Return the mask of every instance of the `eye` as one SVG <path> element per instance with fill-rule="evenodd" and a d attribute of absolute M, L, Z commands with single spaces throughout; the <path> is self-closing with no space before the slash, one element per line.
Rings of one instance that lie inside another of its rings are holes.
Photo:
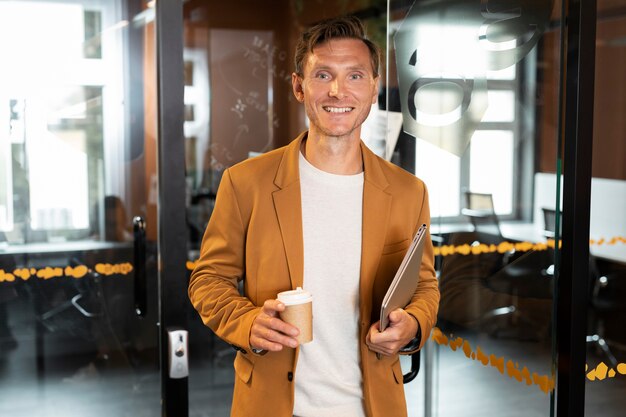
<path fill-rule="evenodd" d="M 350 81 L 351 80 L 359 80 L 364 78 L 362 74 L 358 73 L 354 73 L 349 76 Z"/>
<path fill-rule="evenodd" d="M 323 80 L 326 80 L 330 78 L 330 76 L 326 73 L 318 73 L 317 75 L 316 73 L 316 78 Z"/>

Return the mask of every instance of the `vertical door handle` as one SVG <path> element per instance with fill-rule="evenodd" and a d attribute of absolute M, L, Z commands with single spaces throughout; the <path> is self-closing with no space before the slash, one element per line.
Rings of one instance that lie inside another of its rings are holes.
<path fill-rule="evenodd" d="M 147 303 L 147 288 L 146 265 L 146 222 L 141 216 L 134 216 L 133 221 L 134 249 L 134 301 L 135 311 L 137 315 L 142 317 L 146 315 Z"/>
<path fill-rule="evenodd" d="M 420 369 L 421 359 L 421 351 L 418 351 L 411 354 L 411 369 L 408 373 L 403 375 L 403 384 L 407 384 L 412 381 L 418 374 Z"/>

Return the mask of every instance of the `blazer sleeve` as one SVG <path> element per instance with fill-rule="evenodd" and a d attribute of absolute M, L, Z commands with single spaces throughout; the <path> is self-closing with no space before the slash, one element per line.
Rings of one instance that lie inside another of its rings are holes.
<path fill-rule="evenodd" d="M 439 305 L 440 295 L 438 283 L 434 267 L 434 252 L 432 242 L 430 238 L 430 215 L 428 193 L 425 184 L 423 188 L 422 203 L 415 232 L 423 224 L 427 224 L 428 228 L 421 266 L 418 286 L 410 304 L 405 309 L 407 312 L 417 319 L 421 332 L 421 339 L 419 345 L 415 350 L 408 352 L 402 352 L 409 354 L 421 349 L 428 338 L 436 322 Z"/>
<path fill-rule="evenodd" d="M 204 323 L 226 342 L 244 349 L 249 349 L 250 328 L 260 309 L 247 298 L 241 295 L 238 286 L 245 273 L 245 250 L 247 223 L 242 215 L 235 190 L 229 170 L 225 170 L 217 194 L 215 206 L 202 241 L 199 259 L 191 275 L 188 292 L 191 302 L 201 317 Z"/>

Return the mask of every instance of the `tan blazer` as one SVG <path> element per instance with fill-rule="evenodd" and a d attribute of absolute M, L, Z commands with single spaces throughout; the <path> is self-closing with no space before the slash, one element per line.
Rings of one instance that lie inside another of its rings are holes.
<path fill-rule="evenodd" d="M 291 417 L 294 403 L 294 377 L 299 349 L 285 348 L 281 351 L 258 355 L 249 351 L 250 326 L 265 300 L 276 298 L 278 292 L 303 286 L 303 243 L 301 219 L 301 200 L 298 161 L 300 144 L 306 132 L 287 146 L 233 166 L 224 172 L 217 195 L 216 204 L 203 239 L 199 262 L 192 274 L 189 289 L 190 299 L 204 321 L 218 336 L 238 349 L 234 364 L 236 375 L 231 415 L 239 417 L 269 416 L 276 417 Z M 361 143 L 364 166 L 362 254 L 360 288 L 360 347 L 365 410 L 369 417 L 399 417 L 407 415 L 399 356 L 378 358 L 364 343 L 370 324 L 377 320 L 380 302 L 418 227 L 423 223 L 430 224 L 427 192 L 424 183 L 404 170 L 378 157 Z M 435 323 L 439 300 L 439 291 L 433 265 L 433 249 L 428 238 L 420 276 L 420 283 L 411 303 L 406 310 L 418 320 L 422 334 L 421 348 Z M 242 280 L 245 296 L 240 295 L 237 284 Z"/>

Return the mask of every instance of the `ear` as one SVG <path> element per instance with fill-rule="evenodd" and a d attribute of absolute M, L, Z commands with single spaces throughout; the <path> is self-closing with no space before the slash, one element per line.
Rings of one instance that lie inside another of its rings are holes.
<path fill-rule="evenodd" d="M 379 85 L 380 79 L 380 75 L 379 75 L 375 77 L 373 81 L 373 91 L 372 102 L 370 103 L 374 104 L 377 102 L 378 96 Z"/>
<path fill-rule="evenodd" d="M 304 100 L 304 94 L 302 82 L 303 81 L 301 77 L 294 72 L 293 74 L 292 72 L 292 87 L 294 95 L 298 101 L 302 103 Z"/>

